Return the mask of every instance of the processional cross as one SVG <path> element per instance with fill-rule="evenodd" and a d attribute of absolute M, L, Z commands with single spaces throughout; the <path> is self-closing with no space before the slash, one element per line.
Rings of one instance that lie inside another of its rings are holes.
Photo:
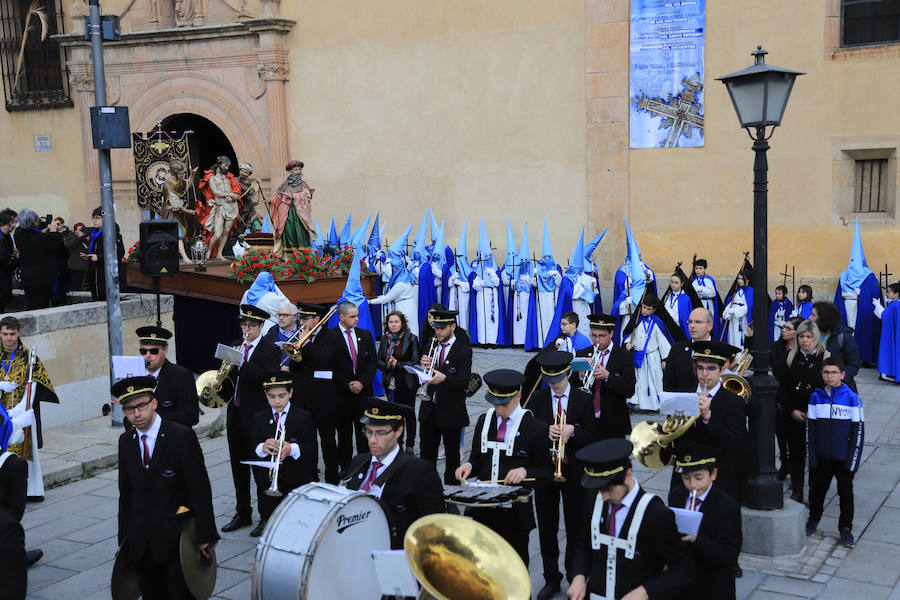
<path fill-rule="evenodd" d="M 699 114 L 700 104 L 696 102 L 698 92 L 703 89 L 703 84 L 695 78 L 688 79 L 686 78 L 681 81 L 684 89 L 677 97 L 670 95 L 670 103 L 657 98 L 650 98 L 642 94 L 637 108 L 663 117 L 661 127 L 670 129 L 668 135 L 662 147 L 676 147 L 682 134 L 690 136 L 694 127 L 702 132 L 704 128 L 704 117 Z"/>

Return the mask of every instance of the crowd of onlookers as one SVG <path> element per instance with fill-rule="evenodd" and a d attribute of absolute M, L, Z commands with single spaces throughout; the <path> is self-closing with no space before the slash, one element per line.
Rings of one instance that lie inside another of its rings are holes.
<path fill-rule="evenodd" d="M 68 303 L 70 292 L 89 291 L 93 300 L 106 299 L 102 211 L 98 206 L 92 213 L 90 227 L 78 221 L 70 230 L 63 217 L 48 215 L 41 217 L 33 209 L 25 208 L 17 212 L 9 208 L 0 211 L 0 312 L 11 312 L 15 310 L 47 308 Z M 117 225 L 117 263 L 119 267 L 119 284 L 122 289 L 125 284 L 123 264 L 124 246 Z M 13 302 L 13 288 L 21 288 L 24 293 L 24 307 Z"/>

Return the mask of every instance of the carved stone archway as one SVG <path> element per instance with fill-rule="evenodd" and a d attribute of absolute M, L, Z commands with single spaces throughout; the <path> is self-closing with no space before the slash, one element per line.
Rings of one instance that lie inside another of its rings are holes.
<path fill-rule="evenodd" d="M 121 41 L 104 43 L 108 104 L 129 107 L 131 131 L 148 132 L 156 127 L 157 122 L 173 114 L 190 113 L 202 116 L 217 125 L 229 139 L 240 160 L 252 163 L 265 188 L 283 177 L 283 165 L 289 160 L 287 127 L 286 82 L 289 74 L 287 36 L 295 22 L 275 16 L 266 16 L 238 22 L 122 33 Z M 81 113 L 86 192 L 89 208 L 100 204 L 98 158 L 92 144 L 89 109 L 94 103 L 93 72 L 90 46 L 80 33 L 61 36 L 60 42 L 69 49 L 68 69 Z M 117 208 L 117 219 L 125 235 L 136 233 L 140 215 L 135 200 L 134 170 L 131 152 L 124 150 L 112 152 L 113 190 Z M 125 18 L 121 28 L 126 32 L 130 24 Z"/>

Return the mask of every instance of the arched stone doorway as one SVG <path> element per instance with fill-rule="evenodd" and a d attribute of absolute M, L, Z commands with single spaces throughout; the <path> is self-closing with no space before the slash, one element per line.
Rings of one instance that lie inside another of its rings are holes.
<path fill-rule="evenodd" d="M 226 156 L 232 161 L 230 170 L 236 177 L 238 173 L 238 159 L 231 143 L 225 133 L 214 123 L 205 117 L 190 113 L 179 113 L 162 119 L 162 130 L 169 132 L 179 132 L 190 131 L 188 138 L 188 144 L 192 167 L 198 167 L 197 181 L 201 177 L 204 171 L 212 168 L 218 156 Z"/>

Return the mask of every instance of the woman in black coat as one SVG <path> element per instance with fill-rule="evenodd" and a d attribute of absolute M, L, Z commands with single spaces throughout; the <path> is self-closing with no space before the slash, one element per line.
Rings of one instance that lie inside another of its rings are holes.
<path fill-rule="evenodd" d="M 31 309 L 46 308 L 50 306 L 52 286 L 58 275 L 58 255 L 64 248 L 62 235 L 55 231 L 56 225 L 51 223 L 46 231 L 40 230 L 39 218 L 36 212 L 30 209 L 23 209 L 18 216 L 18 227 L 14 233 L 15 244 L 19 254 L 18 262 L 22 284 L 25 295 L 26 308 Z"/>
<path fill-rule="evenodd" d="M 785 411 L 786 403 L 783 396 L 787 393 L 781 385 L 786 377 L 787 371 L 787 355 L 796 344 L 796 329 L 804 320 L 800 317 L 792 317 L 787 320 L 782 328 L 781 337 L 770 345 L 769 351 L 770 363 L 773 376 L 779 383 L 779 387 L 776 393 L 776 419 L 775 428 L 780 457 L 780 467 L 776 477 L 782 482 L 790 474 L 789 457 L 789 449 L 787 439 L 787 435 L 791 428 L 793 422 L 789 412 Z"/>
<path fill-rule="evenodd" d="M 781 384 L 780 398 L 784 412 L 789 418 L 785 420 L 785 434 L 787 438 L 792 489 L 791 499 L 802 503 L 806 453 L 806 422 L 810 396 L 816 388 L 825 387 L 821 376 L 822 362 L 828 355 L 822 342 L 821 335 L 816 324 L 810 320 L 805 320 L 796 328 L 796 343 L 787 354 L 786 367 Z"/>
<path fill-rule="evenodd" d="M 406 450 L 412 453 L 415 442 L 416 430 L 415 404 L 418 387 L 418 378 L 413 374 L 406 371 L 403 367 L 418 365 L 421 355 L 417 338 L 409 329 L 405 315 L 399 311 L 392 311 L 385 318 L 385 332 L 381 339 L 377 353 L 377 365 L 382 374 L 382 384 L 386 391 L 389 400 L 411 407 L 412 411 L 407 414 L 405 421 Z"/>

